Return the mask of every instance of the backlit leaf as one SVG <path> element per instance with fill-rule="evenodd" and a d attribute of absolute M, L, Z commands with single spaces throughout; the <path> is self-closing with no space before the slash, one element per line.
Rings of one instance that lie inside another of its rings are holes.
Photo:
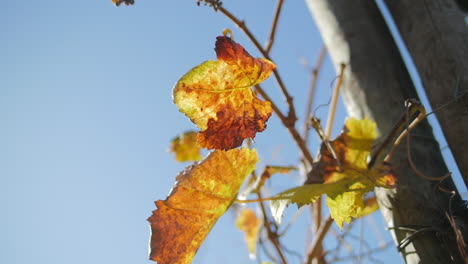
<path fill-rule="evenodd" d="M 330 144 L 340 162 L 338 163 L 328 148 L 323 144 L 321 148 L 321 159 L 314 164 L 314 173 L 318 174 L 323 180 L 325 184 L 317 184 L 307 185 L 289 190 L 273 197 L 274 201 L 271 202 L 272 210 L 276 220 L 280 218 L 285 208 L 291 203 L 297 203 L 299 206 L 313 202 L 322 194 L 328 194 L 327 203 L 332 217 L 341 229 L 343 223 L 348 223 L 354 218 L 360 217 L 369 213 L 363 201 L 363 196 L 377 187 L 391 188 L 395 185 L 396 181 L 392 166 L 387 163 L 383 163 L 376 166 L 371 170 L 368 169 L 368 160 L 373 142 L 377 136 L 376 127 L 375 123 L 367 119 L 361 120 L 351 118 L 346 121 L 344 132 L 334 140 L 330 142 Z"/>
<path fill-rule="evenodd" d="M 177 176 L 175 185 L 166 200 L 159 200 L 155 202 L 157 208 L 148 220 L 151 224 L 150 259 L 156 261 L 160 264 L 183 264 L 190 263 L 201 244 L 218 219 L 231 205 L 245 177 L 253 171 L 258 158 L 255 150 L 243 149 L 234 149 L 229 151 L 221 151 L 217 150 L 211 153 L 203 160 L 187 168 Z"/>
<path fill-rule="evenodd" d="M 254 211 L 250 208 L 244 208 L 240 213 L 236 220 L 236 227 L 245 233 L 245 238 L 247 246 L 251 256 L 255 256 L 258 236 L 262 222 L 261 218 L 258 218 Z"/>
<path fill-rule="evenodd" d="M 275 220 L 279 223 L 281 223 L 281 219 L 284 211 L 291 203 L 295 203 L 300 207 L 311 203 L 317 200 L 321 195 L 326 194 L 331 196 L 335 196 L 344 191 L 342 190 L 356 181 L 353 180 L 345 180 L 336 183 L 324 184 L 308 184 L 290 189 L 276 195 L 271 198 L 270 206 L 272 214 Z"/>
<path fill-rule="evenodd" d="M 325 183 L 338 182 L 343 179 L 357 179 L 356 183 L 350 186 L 349 190 L 335 197 L 328 196 L 327 202 L 331 215 L 339 227 L 342 227 L 343 223 L 349 223 L 353 218 L 357 218 L 363 216 L 365 207 L 363 200 L 363 195 L 377 186 L 384 187 L 389 187 L 395 184 L 395 179 L 392 168 L 389 164 L 381 164 L 374 169 L 369 171 L 367 165 L 373 143 L 377 136 L 376 128 L 376 124 L 369 119 L 359 120 L 351 118 L 346 121 L 344 132 L 338 137 L 331 144 L 341 162 L 341 170 L 334 159 L 330 158 L 331 155 L 327 148 L 322 148 L 322 154 L 325 159 L 319 160 L 323 163 L 319 167 L 323 168 L 323 178 Z"/>
<path fill-rule="evenodd" d="M 215 46 L 218 61 L 207 61 L 194 68 L 184 75 L 176 84 L 173 90 L 174 103 L 178 106 L 180 111 L 199 127 L 201 131 L 198 136 L 199 146 L 211 149 L 230 149 L 240 146 L 245 138 L 254 138 L 257 132 L 263 131 L 266 127 L 266 122 L 272 114 L 271 102 L 262 101 L 252 92 L 251 87 L 264 81 L 271 73 L 275 69 L 275 65 L 270 61 L 262 58 L 254 58 L 241 46 L 228 37 L 224 36 L 218 36 Z"/>
<path fill-rule="evenodd" d="M 197 161 L 202 159 L 200 152 L 200 148 L 197 144 L 197 132 L 193 131 L 189 131 L 180 135 L 171 141 L 169 151 L 175 153 L 175 157 L 177 161 L 181 162 L 192 161 Z"/>

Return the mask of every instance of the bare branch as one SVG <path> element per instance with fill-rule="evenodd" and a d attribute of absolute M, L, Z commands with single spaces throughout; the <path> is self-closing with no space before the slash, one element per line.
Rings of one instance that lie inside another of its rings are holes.
<path fill-rule="evenodd" d="M 318 78 L 320 71 L 321 71 L 324 60 L 326 53 L 326 48 L 324 44 L 321 49 L 320 54 L 313 69 L 312 70 L 312 77 L 308 95 L 307 99 L 305 115 L 304 114 L 303 135 L 304 140 L 307 144 L 308 138 L 308 132 L 309 128 L 308 123 L 309 117 L 312 109 Z"/>
<path fill-rule="evenodd" d="M 278 0 L 274 16 L 268 40 L 266 44 L 265 51 L 269 54 L 273 45 L 275 38 L 277 26 L 279 18 L 282 8 L 284 0 Z"/>
<path fill-rule="evenodd" d="M 301 150 L 302 154 L 308 163 L 311 165 L 313 164 L 313 158 L 308 148 L 307 147 L 305 142 L 298 132 L 294 126 L 294 125 L 289 122 L 287 117 L 283 115 L 279 108 L 276 105 L 271 99 L 266 92 L 262 89 L 260 85 L 256 85 L 255 88 L 256 92 L 257 92 L 266 100 L 271 102 L 273 110 L 278 117 L 288 130 L 299 148 Z"/>
<path fill-rule="evenodd" d="M 330 228 L 332 223 L 333 223 L 333 219 L 329 215 L 328 217 L 325 221 L 320 227 L 320 228 L 316 234 L 316 235 L 310 248 L 307 254 L 307 257 L 306 264 L 311 264 L 313 259 L 318 255 L 318 250 L 321 246 L 323 240 L 326 234 Z"/>
<path fill-rule="evenodd" d="M 278 236 L 275 229 L 275 231 L 272 230 L 270 221 L 269 221 L 267 213 L 264 205 L 263 202 L 259 202 L 259 203 L 263 217 L 263 223 L 266 229 L 268 238 L 271 242 L 275 248 L 283 264 L 287 264 L 287 262 L 281 247 Z M 257 195 L 259 200 L 261 200 L 262 196 L 260 192 L 258 192 Z"/>

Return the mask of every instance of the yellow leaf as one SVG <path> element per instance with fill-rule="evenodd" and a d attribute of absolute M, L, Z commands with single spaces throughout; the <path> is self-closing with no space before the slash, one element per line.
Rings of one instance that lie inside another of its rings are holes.
<path fill-rule="evenodd" d="M 326 148 L 322 148 L 322 156 L 325 158 L 318 162 L 323 171 L 323 178 L 325 183 L 339 182 L 344 179 L 356 179 L 356 183 L 350 186 L 348 190 L 343 190 L 343 193 L 335 196 L 328 196 L 327 203 L 332 217 L 341 229 L 344 223 L 349 223 L 354 218 L 362 217 L 365 208 L 363 200 L 363 195 L 372 190 L 376 186 L 388 187 L 379 184 L 379 182 L 394 182 L 395 178 L 390 166 L 386 172 L 381 166 L 371 171 L 368 170 L 368 160 L 373 143 L 377 136 L 376 124 L 369 119 L 360 120 L 351 118 L 346 121 L 344 131 L 341 135 L 331 142 L 333 148 L 341 162 L 341 169 L 335 160 L 331 157 L 331 153 Z"/>
<path fill-rule="evenodd" d="M 205 147 L 209 149 L 230 149 L 240 146 L 245 138 L 254 138 L 257 132 L 263 131 L 266 127 L 266 122 L 272 114 L 271 102 L 262 101 L 252 92 L 251 87 L 264 81 L 276 67 L 271 61 L 260 58 L 256 59 L 249 55 L 242 46 L 234 42 L 231 38 L 224 36 L 219 36 L 216 41 L 215 50 L 217 54 L 218 61 L 207 61 L 194 68 L 184 75 L 176 84 L 173 90 L 174 102 L 187 117 L 202 130 L 197 137 L 201 147 Z"/>
<path fill-rule="evenodd" d="M 339 182 L 326 184 L 307 184 L 287 190 L 276 195 L 271 198 L 270 207 L 273 216 L 276 222 L 281 223 L 281 219 L 284 211 L 291 203 L 295 203 L 300 207 L 304 205 L 309 204 L 317 200 L 321 195 L 326 194 L 333 197 L 341 193 L 356 181 L 354 180 L 346 179 Z"/>
<path fill-rule="evenodd" d="M 251 255 L 255 256 L 256 252 L 256 248 L 259 231 L 262 224 L 262 219 L 258 218 L 254 211 L 250 208 L 244 208 L 240 213 L 236 220 L 236 227 L 245 233 L 245 238 L 248 249 Z"/>
<path fill-rule="evenodd" d="M 319 162 L 319 166 L 322 171 L 323 178 L 325 183 L 336 182 L 345 178 L 358 178 L 367 173 L 367 160 L 369 156 L 372 145 L 377 136 L 376 127 L 375 123 L 368 119 L 360 120 L 353 118 L 348 118 L 346 122 L 343 133 L 330 143 L 341 163 L 341 171 L 336 161 L 332 156 L 330 152 L 326 147 L 322 146 L 321 150 L 322 158 Z"/>
<path fill-rule="evenodd" d="M 350 191 L 348 192 L 344 192 L 338 195 L 333 198 L 327 196 L 327 204 L 329 208 L 331 216 L 335 221 L 337 225 L 341 228 L 343 227 L 343 223 L 349 223 L 352 219 L 352 217 L 356 218 L 362 216 L 362 213 L 364 206 L 362 199 L 363 192 L 357 191 Z"/>
<path fill-rule="evenodd" d="M 187 168 L 177 176 L 175 185 L 166 200 L 159 200 L 155 202 L 157 208 L 148 220 L 151 224 L 150 259 L 156 261 L 160 264 L 186 264 L 190 263 L 201 244 L 218 219 L 231 205 L 245 177 L 253 171 L 258 158 L 256 151 L 247 149 L 234 149 L 229 151 L 214 151 L 203 160 Z"/>
<path fill-rule="evenodd" d="M 341 229 L 344 223 L 349 223 L 353 218 L 357 218 L 363 216 L 368 213 L 363 201 L 363 196 L 375 187 L 381 187 L 390 188 L 395 186 L 396 180 L 392 166 L 387 163 L 380 164 L 370 171 L 368 168 L 368 160 L 373 143 L 377 135 L 375 123 L 367 119 L 361 120 L 351 118 L 346 121 L 344 132 L 334 140 L 329 142 L 340 162 L 336 160 L 328 148 L 323 144 L 321 148 L 321 158 L 313 166 L 314 170 L 313 173 L 317 173 L 324 180 L 324 184 L 318 184 L 306 185 L 286 191 L 274 197 L 271 206 L 275 219 L 280 219 L 283 211 L 290 203 L 295 203 L 301 206 L 312 202 L 323 194 L 328 194 L 327 203 L 332 217 Z"/>
<path fill-rule="evenodd" d="M 180 135 L 171 141 L 169 151 L 175 153 L 176 157 L 175 157 L 177 161 L 181 162 L 192 161 L 197 161 L 202 159 L 200 152 L 200 148 L 197 144 L 197 132 L 193 131 L 189 131 Z"/>

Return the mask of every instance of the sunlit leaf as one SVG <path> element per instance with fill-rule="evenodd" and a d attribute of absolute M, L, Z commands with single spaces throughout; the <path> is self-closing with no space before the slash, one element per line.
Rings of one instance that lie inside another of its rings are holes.
<path fill-rule="evenodd" d="M 156 261 L 160 264 L 183 264 L 190 263 L 201 244 L 219 217 L 229 208 L 246 176 L 254 170 L 258 157 L 255 150 L 243 149 L 234 149 L 229 151 L 214 151 L 203 160 L 188 167 L 177 176 L 175 185 L 166 200 L 159 200 L 155 202 L 157 209 L 153 211 L 153 215 L 148 220 L 151 225 L 152 234 L 150 244 L 150 259 Z"/>
<path fill-rule="evenodd" d="M 244 208 L 240 213 L 236 220 L 236 227 L 245 233 L 245 238 L 248 249 L 251 256 L 255 256 L 256 252 L 256 248 L 259 231 L 262 224 L 262 219 L 258 218 L 254 211 L 250 208 Z"/>
<path fill-rule="evenodd" d="M 266 127 L 266 123 L 272 112 L 271 103 L 260 100 L 252 91 L 251 87 L 264 81 L 276 67 L 271 61 L 261 58 L 254 58 L 248 54 L 242 46 L 234 42 L 230 37 L 220 36 L 216 40 L 215 49 L 218 61 L 207 61 L 194 68 L 184 75 L 176 84 L 173 91 L 174 102 L 187 117 L 201 129 L 198 138 L 200 146 L 210 149 L 230 149 L 240 146 L 245 138 L 254 138 L 257 132 L 263 131 Z"/>
<path fill-rule="evenodd" d="M 384 187 L 389 187 L 395 184 L 395 179 L 392 168 L 389 164 L 381 164 L 372 170 L 368 170 L 368 161 L 373 143 L 377 136 L 376 128 L 376 124 L 369 119 L 359 120 L 351 118 L 346 121 L 345 132 L 335 139 L 331 144 L 341 162 L 341 169 L 337 166 L 336 161 L 330 158 L 321 160 L 324 164 L 318 167 L 324 168 L 323 175 L 325 183 L 338 182 L 343 179 L 357 179 L 357 182 L 350 187 L 349 190 L 335 197 L 327 197 L 327 203 L 331 214 L 338 226 L 342 227 L 343 223 L 349 223 L 354 218 L 363 217 L 365 208 L 363 200 L 363 195 L 377 186 Z M 323 157 L 330 157 L 330 152 L 326 149 L 324 149 Z"/>
<path fill-rule="evenodd" d="M 275 220 L 279 223 L 281 223 L 281 219 L 284 211 L 291 203 L 295 203 L 300 207 L 311 203 L 317 200 L 321 195 L 326 194 L 331 196 L 335 196 L 342 192 L 346 187 L 354 183 L 354 180 L 345 180 L 336 183 L 324 184 L 308 184 L 290 189 L 276 195 L 271 198 L 270 206 L 272 214 Z"/>
<path fill-rule="evenodd" d="M 377 187 L 391 188 L 395 185 L 396 181 L 392 166 L 387 163 L 383 163 L 376 166 L 371 170 L 368 169 L 368 160 L 372 145 L 377 136 L 376 127 L 375 123 L 367 119 L 361 120 L 351 118 L 346 121 L 344 132 L 334 140 L 330 142 L 330 144 L 340 162 L 338 162 L 330 152 L 328 147 L 322 144 L 321 151 L 321 159 L 315 163 L 313 167 L 316 173 L 324 180 L 324 184 L 317 184 L 307 185 L 286 191 L 274 197 L 274 201 L 271 202 L 272 211 L 276 220 L 280 219 L 285 208 L 291 203 L 297 203 L 299 206 L 313 202 L 322 194 L 328 194 L 327 203 L 332 217 L 340 228 L 344 223 L 348 223 L 354 218 L 360 217 L 368 213 L 365 205 L 363 201 L 363 196 Z"/>
<path fill-rule="evenodd" d="M 181 162 L 192 161 L 197 161 L 202 159 L 200 152 L 200 148 L 197 144 L 197 132 L 193 131 L 189 131 L 180 135 L 172 140 L 170 144 L 169 151 L 175 153 L 175 157 L 177 161 Z"/>

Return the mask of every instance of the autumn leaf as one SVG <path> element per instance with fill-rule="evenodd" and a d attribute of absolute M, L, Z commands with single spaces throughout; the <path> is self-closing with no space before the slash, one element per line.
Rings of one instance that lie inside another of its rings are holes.
<path fill-rule="evenodd" d="M 236 220 L 236 227 L 245 233 L 245 238 L 248 249 L 251 256 L 255 256 L 258 236 L 262 222 L 261 218 L 258 218 L 254 211 L 250 208 L 244 208 L 240 213 Z"/>
<path fill-rule="evenodd" d="M 301 206 L 312 202 L 323 194 L 328 194 L 327 203 L 332 217 L 340 228 L 345 223 L 349 223 L 353 218 L 357 218 L 369 213 L 363 201 L 363 196 L 374 189 L 374 187 L 381 187 L 390 188 L 394 186 L 396 182 L 392 166 L 387 163 L 380 164 L 370 171 L 368 168 L 368 159 L 372 145 L 377 136 L 376 127 L 375 123 L 367 119 L 361 120 L 351 118 L 346 121 L 344 132 L 334 140 L 330 142 L 330 144 L 340 162 L 339 164 L 330 151 L 328 146 L 322 145 L 321 150 L 321 156 L 319 161 L 315 163 L 313 167 L 316 173 L 324 180 L 324 184 L 314 184 L 306 185 L 282 193 L 274 197 L 271 203 L 272 211 L 276 219 L 281 218 L 282 213 L 287 206 L 291 203 L 295 203 Z"/>
<path fill-rule="evenodd" d="M 157 208 L 148 220 L 151 224 L 150 259 L 156 261 L 160 264 L 183 264 L 190 263 L 201 244 L 219 217 L 225 213 L 232 203 L 245 177 L 253 171 L 258 160 L 257 151 L 248 149 L 235 149 L 227 151 L 221 151 L 217 150 L 211 153 L 203 160 L 188 167 L 176 177 L 176 183 L 166 200 L 159 200 L 155 202 Z"/>
<path fill-rule="evenodd" d="M 200 152 L 200 148 L 197 144 L 197 132 L 193 131 L 189 131 L 184 133 L 183 133 L 177 137 L 172 140 L 170 144 L 169 151 L 174 153 L 176 160 L 180 162 L 193 161 L 197 161 L 202 159 Z"/>
<path fill-rule="evenodd" d="M 178 106 L 179 110 L 187 116 L 195 124 L 201 129 L 198 138 L 199 146 L 211 149 L 230 149 L 240 146 L 245 138 L 254 138 L 257 132 L 262 132 L 266 127 L 266 122 L 272 114 L 271 103 L 258 99 L 251 89 L 251 87 L 264 81 L 276 67 L 271 61 L 261 58 L 254 58 L 240 45 L 227 36 L 218 36 L 215 47 L 218 60 L 204 62 L 187 73 L 177 82 L 173 90 L 174 103 Z"/>
<path fill-rule="evenodd" d="M 321 195 L 327 194 L 333 196 L 335 196 L 344 191 L 342 190 L 354 183 L 354 180 L 345 180 L 336 183 L 324 184 L 308 184 L 290 189 L 280 193 L 270 198 L 270 208 L 273 216 L 276 222 L 281 223 L 282 216 L 284 211 L 291 203 L 295 203 L 300 207 L 311 203 L 316 201 Z"/>

